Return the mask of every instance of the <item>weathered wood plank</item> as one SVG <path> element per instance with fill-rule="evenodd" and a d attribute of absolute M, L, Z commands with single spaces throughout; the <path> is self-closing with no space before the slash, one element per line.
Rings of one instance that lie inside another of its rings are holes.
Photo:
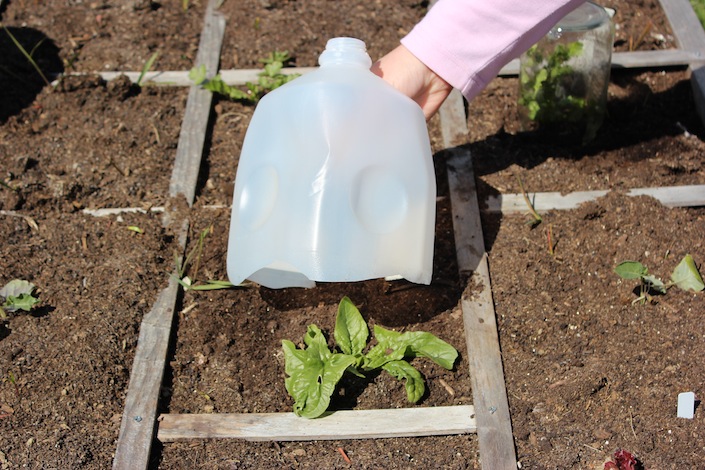
<path fill-rule="evenodd" d="M 691 81 L 696 109 L 702 121 L 705 123 L 705 32 L 693 10 L 689 0 L 660 0 L 661 5 L 670 23 L 679 48 L 693 54 L 697 58 L 690 62 Z"/>
<path fill-rule="evenodd" d="M 472 405 L 456 406 L 375 410 L 347 410 L 334 412 L 317 419 L 307 419 L 298 417 L 291 413 L 263 413 L 257 414 L 245 413 L 223 414 L 165 414 L 160 417 L 157 438 L 163 442 L 193 439 L 232 438 L 253 441 L 292 441 L 315 440 L 360 439 L 462 434 L 475 432 L 474 408 Z"/>
<path fill-rule="evenodd" d="M 163 378 L 170 339 L 174 313 L 180 287 L 175 278 L 170 278 L 168 285 L 159 295 L 157 301 L 141 323 L 139 337 L 132 368 L 113 465 L 114 470 L 144 469 L 148 467 L 156 426 L 156 419 L 159 393 Z M 179 194 L 185 194 L 190 205 L 193 200 L 209 112 L 204 111 L 204 98 L 195 93 L 189 93 L 184 120 L 181 131 L 169 195 L 175 197 Z M 214 10 L 215 1 L 211 0 L 206 10 L 204 25 L 197 59 L 209 67 L 217 67 L 224 30 L 224 18 Z M 172 220 L 181 250 L 185 250 L 189 224 L 188 219 Z M 210 108 L 210 93 L 208 93 L 208 108 Z M 190 126 L 203 130 L 193 131 Z M 188 171 L 196 173 L 192 178 Z M 194 101 L 198 102 L 197 106 L 191 105 Z"/>
<path fill-rule="evenodd" d="M 612 68 L 616 69 L 685 66 L 703 58 L 693 52 L 676 49 L 663 50 L 623 52 L 614 52 L 612 59 Z M 143 78 L 143 83 L 170 86 L 190 86 L 194 84 L 188 77 L 188 71 L 152 71 L 146 73 Z M 233 70 L 219 70 L 219 72 L 224 82 L 232 86 L 243 85 L 247 82 L 256 82 L 261 69 L 241 69 Z M 106 81 L 115 79 L 120 75 L 125 75 L 135 83 L 143 72 L 137 71 L 105 71 L 98 74 Z M 519 59 L 514 59 L 499 71 L 499 76 L 510 76 L 517 75 L 519 70 Z M 288 67 L 281 70 L 285 74 L 304 74 L 316 69 L 314 67 Z"/>
<path fill-rule="evenodd" d="M 461 273 L 473 273 L 467 288 L 461 300 L 473 394 L 481 467 L 486 470 L 515 470 L 517 466 L 511 422 L 505 384 L 487 260 L 485 250 L 472 162 L 470 152 L 460 147 L 453 147 L 461 137 L 468 132 L 462 97 L 455 92 L 440 109 L 441 127 L 444 146 L 453 154 L 447 161 L 457 256 Z"/>
<path fill-rule="evenodd" d="M 155 85 L 170 86 L 190 86 L 194 84 L 188 77 L 190 71 L 151 71 L 144 74 L 142 82 L 148 86 L 151 84 Z M 219 70 L 218 72 L 225 83 L 232 86 L 237 85 L 243 85 L 248 82 L 255 82 L 259 79 L 258 74 L 262 72 L 262 69 Z M 136 82 L 143 73 L 140 71 L 105 71 L 97 73 L 105 80 L 109 81 L 114 79 L 121 75 L 128 77 L 132 82 Z M 282 73 L 287 75 L 296 74 L 303 74 L 315 70 L 315 67 L 287 67 L 282 69 Z M 215 72 L 209 72 L 209 76 L 213 76 Z"/>
<path fill-rule="evenodd" d="M 697 17 L 694 12 L 689 0 L 660 0 L 661 6 L 668 19 L 675 37 L 678 47 L 683 50 L 691 53 L 701 60 L 705 60 L 705 32 Z"/>
<path fill-rule="evenodd" d="M 212 98 L 212 93 L 197 86 L 191 86 L 182 123 L 176 155 L 169 188 L 170 196 L 181 194 L 185 196 L 190 207 L 194 202 L 202 156 L 211 108 Z M 205 65 L 209 74 L 215 74 L 218 68 L 225 27 L 225 18 L 215 10 L 211 1 L 207 10 L 204 28 L 202 34 L 196 59 L 196 66 Z"/>
<path fill-rule="evenodd" d="M 145 315 L 141 324 L 137 347 L 130 376 L 130 380 L 113 465 L 113 470 L 144 469 L 148 468 L 150 454 L 155 431 L 159 393 L 163 378 L 166 358 L 170 340 L 173 317 L 179 286 L 176 280 L 171 278 L 167 287 L 161 292 L 149 313 Z M 182 249 L 185 247 L 188 230 L 188 223 L 184 222 L 179 233 L 179 244 Z"/>
<path fill-rule="evenodd" d="M 650 196 L 658 200 L 667 207 L 690 207 L 705 206 L 705 185 L 687 185 L 683 186 L 648 188 L 636 188 L 625 192 L 629 196 L 636 196 L 643 195 Z M 528 194 L 535 209 L 539 212 L 543 212 L 551 210 L 565 210 L 577 208 L 582 203 L 595 200 L 608 194 L 609 190 L 597 190 L 593 191 L 581 191 L 564 194 L 557 192 L 544 192 Z M 488 212 L 514 213 L 521 212 L 527 212 L 528 208 L 523 196 L 519 194 L 503 194 L 496 196 L 491 196 L 487 198 L 483 209 Z"/>
<path fill-rule="evenodd" d="M 659 68 L 681 66 L 685 66 L 697 60 L 702 60 L 701 56 L 691 51 L 676 49 L 669 49 L 665 50 L 642 51 L 622 52 L 613 52 L 612 57 L 611 66 L 612 70 L 638 68 Z M 514 59 L 502 68 L 499 74 L 501 76 L 507 76 L 518 75 L 519 71 L 519 59 Z"/>

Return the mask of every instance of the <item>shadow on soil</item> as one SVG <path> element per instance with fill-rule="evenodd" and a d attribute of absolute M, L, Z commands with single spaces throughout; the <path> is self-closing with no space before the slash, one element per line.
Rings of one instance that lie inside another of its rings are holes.
<path fill-rule="evenodd" d="M 613 70 L 612 79 L 613 86 L 619 91 L 619 97 L 611 96 L 607 105 L 607 115 L 594 140 L 584 145 L 579 142 L 562 141 L 557 136 L 544 132 L 527 132 L 509 133 L 504 129 L 482 140 L 466 145 L 473 157 L 480 208 L 489 196 L 499 196 L 500 192 L 483 181 L 480 177 L 505 170 L 513 165 L 526 169 L 531 169 L 543 163 L 550 158 L 576 161 L 595 156 L 608 151 L 625 150 L 619 154 L 626 164 L 633 164 L 652 158 L 657 158 L 662 149 L 665 153 L 668 142 L 660 138 L 688 133 L 695 135 L 702 140 L 705 136 L 705 130 L 695 108 L 691 83 L 687 80 L 682 80 L 663 92 L 653 93 L 647 84 L 637 80 L 640 70 Z M 501 221 L 501 214 L 481 211 L 486 249 L 491 249 Z M 646 143 L 650 146 L 648 152 L 628 150 Z"/>
<path fill-rule="evenodd" d="M 625 148 L 642 143 L 656 141 L 659 137 L 683 135 L 686 131 L 703 139 L 705 131 L 695 108 L 691 83 L 684 79 L 663 92 L 653 93 L 647 84 L 635 80 L 640 71 L 620 71 L 613 73 L 612 81 L 624 97 L 611 97 L 607 104 L 607 115 L 594 140 L 584 145 L 579 141 L 562 141 L 559 137 L 546 132 L 521 132 L 513 134 L 503 130 L 481 141 L 467 145 L 474 156 L 476 176 L 482 176 L 503 170 L 514 164 L 529 169 L 537 166 L 550 157 L 576 160 L 596 155 L 601 152 Z M 651 158 L 659 149 L 654 147 L 651 152 L 643 152 L 636 158 L 645 159 Z"/>
<path fill-rule="evenodd" d="M 43 87 L 48 86 L 52 77 L 63 72 L 64 68 L 59 55 L 59 50 L 52 40 L 39 31 L 31 28 L 0 27 L 0 56 L 2 60 L 0 67 L 0 122 L 4 122 L 10 117 L 17 114 L 32 103 Z"/>

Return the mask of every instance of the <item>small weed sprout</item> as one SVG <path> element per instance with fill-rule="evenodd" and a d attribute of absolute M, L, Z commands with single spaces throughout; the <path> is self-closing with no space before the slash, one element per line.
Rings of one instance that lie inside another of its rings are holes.
<path fill-rule="evenodd" d="M 290 340 L 282 340 L 285 362 L 285 387 L 295 401 L 294 412 L 298 417 L 315 418 L 325 413 L 338 383 L 346 371 L 364 379 L 363 373 L 384 370 L 399 380 L 404 380 L 408 400 L 416 404 L 425 394 L 425 384 L 421 373 L 405 359 L 424 357 L 451 371 L 459 353 L 454 348 L 430 333 L 413 331 L 400 333 L 374 325 L 375 345 L 368 348 L 369 329 L 359 311 L 348 297 L 344 297 L 339 304 L 334 333 L 337 349 L 331 352 L 323 332 L 314 324 L 309 325 L 304 337 L 305 349 L 300 349 Z"/>
<path fill-rule="evenodd" d="M 219 280 L 208 280 L 203 284 L 199 284 L 195 281 L 199 268 L 206 237 L 213 231 L 213 227 L 210 226 L 200 232 L 196 245 L 187 255 L 183 263 L 179 263 L 179 258 L 177 253 L 173 254 L 176 268 L 176 280 L 182 286 L 185 291 L 199 291 L 225 289 L 236 287 L 235 285 L 227 281 Z M 193 271 L 190 277 L 185 274 L 187 270 Z"/>
<path fill-rule="evenodd" d="M 43 42 L 43 40 L 36 44 L 33 49 L 29 52 L 25 49 L 15 37 L 3 23 L 2 27 L 11 40 L 18 49 L 27 59 L 43 80 L 46 85 L 50 85 L 50 82 L 41 70 L 41 69 L 36 62 L 33 57 L 34 52 L 38 49 Z"/>
<path fill-rule="evenodd" d="M 259 79 L 257 83 L 247 82 L 245 85 L 247 89 L 246 92 L 240 89 L 229 85 L 224 82 L 219 74 L 208 80 L 207 73 L 205 66 L 195 67 L 189 72 L 189 78 L 196 84 L 209 91 L 223 95 L 233 100 L 252 104 L 256 104 L 265 94 L 293 80 L 299 76 L 298 74 L 286 74 L 282 73 L 283 66 L 291 59 L 287 51 L 276 51 L 269 54 L 267 58 L 259 60 L 264 64 L 264 70 L 258 74 Z"/>
<path fill-rule="evenodd" d="M 4 319 L 7 318 L 7 312 L 14 312 L 19 310 L 30 311 L 40 301 L 32 295 L 35 289 L 35 285 L 25 280 L 16 279 L 7 283 L 0 291 L 0 297 L 4 301 L 0 306 L 0 318 Z"/>
<path fill-rule="evenodd" d="M 687 253 L 673 271 L 669 282 L 665 283 L 660 279 L 655 276 L 648 273 L 648 268 L 641 263 L 636 261 L 625 261 L 617 265 L 614 270 L 622 279 L 636 279 L 640 281 L 639 290 L 639 296 L 631 304 L 639 303 L 643 304 L 647 301 L 653 301 L 653 295 L 664 295 L 671 287 L 675 286 L 683 290 L 692 290 L 696 292 L 702 291 L 705 287 L 700 273 L 691 255 Z"/>
<path fill-rule="evenodd" d="M 536 227 L 541 224 L 543 220 L 540 214 L 536 210 L 534 206 L 533 202 L 529 197 L 526 191 L 521 177 L 516 176 L 522 195 L 527 206 L 529 211 L 529 218 L 527 223 L 532 229 Z"/>
<path fill-rule="evenodd" d="M 137 80 L 136 85 L 140 87 L 144 86 L 144 79 L 146 75 L 151 69 L 159 54 L 158 52 L 154 52 L 150 57 L 145 63 Z"/>

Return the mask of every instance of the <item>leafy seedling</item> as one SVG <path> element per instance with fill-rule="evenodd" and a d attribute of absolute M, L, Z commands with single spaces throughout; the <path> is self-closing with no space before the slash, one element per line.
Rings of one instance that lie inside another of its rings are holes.
<path fill-rule="evenodd" d="M 633 301 L 632 304 L 639 302 L 643 303 L 653 300 L 652 294 L 659 294 L 664 295 L 671 287 L 675 286 L 683 290 L 702 291 L 705 287 L 700 273 L 691 255 L 687 253 L 673 271 L 669 282 L 665 283 L 660 279 L 653 275 L 649 274 L 648 268 L 641 263 L 636 261 L 625 261 L 617 265 L 614 270 L 622 279 L 636 279 L 640 281 L 639 292 L 638 298 Z"/>
<path fill-rule="evenodd" d="M 294 414 L 307 418 L 317 418 L 326 412 L 338 383 L 346 372 L 365 378 L 365 374 L 381 369 L 404 381 L 408 400 L 416 404 L 425 393 L 425 385 L 422 374 L 407 361 L 416 357 L 426 357 L 448 370 L 452 369 L 459 353 L 451 346 L 428 332 L 411 332 L 399 333 L 374 325 L 375 346 L 368 348 L 369 330 L 359 311 L 348 297 L 344 297 L 339 304 L 334 333 L 337 348 L 331 351 L 323 333 L 315 324 L 309 325 L 304 337 L 305 349 L 300 349 L 291 341 L 283 339 L 282 344 L 285 358 L 286 388 L 295 401 Z"/>
<path fill-rule="evenodd" d="M 233 100 L 255 104 L 267 93 L 297 78 L 299 74 L 286 74 L 282 73 L 283 66 L 291 59 L 287 51 L 276 51 L 270 53 L 268 57 L 260 60 L 264 65 L 263 71 L 259 73 L 257 83 L 248 82 L 244 85 L 248 90 L 243 90 L 229 85 L 224 82 L 219 74 L 208 80 L 205 65 L 192 68 L 189 73 L 189 78 L 196 84 L 209 91 L 223 95 Z"/>
<path fill-rule="evenodd" d="M 7 318 L 7 312 L 14 312 L 19 310 L 30 311 L 40 301 L 32 295 L 35 289 L 35 285 L 25 280 L 16 279 L 7 283 L 0 291 L 0 297 L 4 300 L 0 307 L 0 318 Z"/>

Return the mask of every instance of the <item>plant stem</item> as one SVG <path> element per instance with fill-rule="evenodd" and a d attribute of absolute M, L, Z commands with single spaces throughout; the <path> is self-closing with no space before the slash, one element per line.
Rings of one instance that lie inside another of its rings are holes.
<path fill-rule="evenodd" d="M 555 245 L 553 241 L 552 232 L 552 224 L 549 224 L 547 228 L 547 237 L 548 249 L 549 253 L 551 256 L 555 256 Z"/>
<path fill-rule="evenodd" d="M 522 179 L 518 176 L 516 176 L 522 195 L 527 205 L 530 214 L 533 220 L 530 221 L 530 226 L 535 227 L 542 222 L 542 218 L 535 209 L 533 204 L 529 198 L 527 193 L 524 187 Z"/>

